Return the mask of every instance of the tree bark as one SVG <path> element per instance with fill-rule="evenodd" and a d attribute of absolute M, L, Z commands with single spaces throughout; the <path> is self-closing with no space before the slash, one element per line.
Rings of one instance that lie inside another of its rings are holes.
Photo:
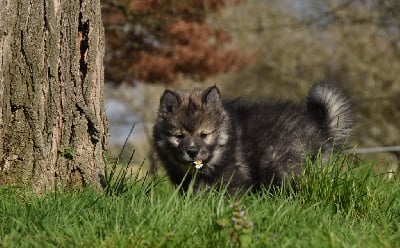
<path fill-rule="evenodd" d="M 104 110 L 103 90 L 104 76 L 103 67 L 104 45 L 104 34 L 101 17 L 100 0 L 73 0 L 69 1 L 53 0 L 36 1 L 16 0 L 0 0 L 0 163 L 0 184 L 23 184 L 40 191 L 59 186 L 75 186 L 79 187 L 89 185 L 100 187 L 104 169 L 103 154 L 108 142 L 108 126 Z"/>

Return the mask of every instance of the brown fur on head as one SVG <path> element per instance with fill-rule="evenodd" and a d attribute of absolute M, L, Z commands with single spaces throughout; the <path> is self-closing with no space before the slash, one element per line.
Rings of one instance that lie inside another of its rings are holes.
<path fill-rule="evenodd" d="M 184 90 L 175 92 L 170 90 L 165 91 L 160 100 L 160 105 L 159 114 L 156 127 L 162 135 L 161 140 L 159 145 L 170 152 L 170 159 L 180 163 L 189 165 L 194 161 L 199 160 L 204 161 L 206 165 L 213 155 L 212 150 L 218 143 L 219 136 L 222 129 L 220 127 L 225 119 L 225 114 L 222 106 L 220 94 L 217 87 L 213 86 L 203 90 L 194 90 L 188 91 Z"/>
<path fill-rule="evenodd" d="M 189 91 L 190 90 L 183 90 L 175 92 L 167 89 L 162 96 L 160 102 L 160 107 L 159 114 L 165 117 L 169 117 L 172 115 L 181 120 L 186 122 L 186 126 L 194 128 L 195 123 L 194 122 L 200 119 L 206 119 L 201 115 L 208 115 L 211 111 L 213 114 L 217 114 L 222 111 L 222 108 L 219 90 L 216 86 L 209 88 L 205 90 L 201 90 L 197 89 Z"/>

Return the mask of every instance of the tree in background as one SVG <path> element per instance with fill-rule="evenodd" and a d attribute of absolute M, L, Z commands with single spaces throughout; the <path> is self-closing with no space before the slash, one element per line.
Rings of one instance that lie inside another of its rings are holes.
<path fill-rule="evenodd" d="M 107 147 L 108 133 L 107 119 L 104 112 L 103 91 L 104 76 L 103 67 L 104 45 L 104 35 L 99 2 L 86 0 L 58 1 L 32 1 L 19 0 L 15 1 L 0 1 L 0 184 L 24 185 L 38 191 L 60 187 L 80 187 L 88 185 L 100 187 L 104 171 L 103 152 Z"/>
<path fill-rule="evenodd" d="M 242 56 L 236 51 L 227 47 L 230 42 L 230 35 L 221 29 L 215 29 L 207 22 L 207 18 L 216 13 L 228 5 L 239 2 L 238 0 L 138 0 L 103 0 L 103 18 L 106 35 L 106 49 L 105 66 L 106 78 L 112 82 L 117 83 L 123 82 L 132 83 L 136 80 L 147 82 L 153 82 L 170 83 L 175 81 L 182 75 L 196 79 L 200 79 L 233 69 L 238 68 L 244 63 Z"/>

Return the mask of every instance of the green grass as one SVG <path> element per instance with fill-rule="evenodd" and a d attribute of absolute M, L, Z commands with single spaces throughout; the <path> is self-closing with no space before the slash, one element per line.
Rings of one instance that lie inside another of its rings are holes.
<path fill-rule="evenodd" d="M 394 180 L 387 180 L 373 172 L 365 162 L 356 168 L 351 167 L 352 162 L 346 157 L 341 159 L 333 159 L 329 166 L 321 172 L 315 169 L 319 165 L 309 163 L 306 170 L 307 176 L 298 182 L 297 193 L 283 190 L 272 195 L 266 190 L 253 194 L 246 194 L 240 197 L 230 197 L 212 190 L 195 195 L 189 194 L 184 196 L 171 186 L 166 178 L 151 180 L 133 175 L 130 180 L 125 181 L 113 171 L 109 172 L 109 180 L 114 180 L 114 186 L 103 192 L 90 189 L 70 192 L 52 192 L 39 196 L 34 194 L 28 190 L 15 187 L 0 187 L 0 247 L 247 247 L 400 247 L 400 184 Z"/>

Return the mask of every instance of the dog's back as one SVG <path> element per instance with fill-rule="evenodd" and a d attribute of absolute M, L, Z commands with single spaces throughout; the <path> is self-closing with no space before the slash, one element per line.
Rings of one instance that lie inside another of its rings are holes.
<path fill-rule="evenodd" d="M 236 140 L 235 144 L 240 147 L 241 161 L 246 164 L 241 166 L 243 169 L 247 167 L 251 176 L 253 186 L 264 185 L 279 185 L 284 181 L 290 181 L 300 174 L 306 157 L 314 158 L 318 152 L 326 158 L 333 152 L 342 148 L 350 134 L 353 121 L 351 110 L 351 104 L 341 91 L 333 85 L 326 83 L 319 83 L 310 90 L 307 100 L 306 105 L 297 105 L 289 102 L 247 101 L 243 100 L 225 101 L 224 106 L 235 125 Z"/>

